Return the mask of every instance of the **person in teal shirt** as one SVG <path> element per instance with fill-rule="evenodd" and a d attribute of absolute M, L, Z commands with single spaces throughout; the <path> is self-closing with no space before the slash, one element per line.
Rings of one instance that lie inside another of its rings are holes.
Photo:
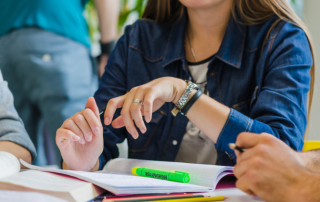
<path fill-rule="evenodd" d="M 60 153 L 55 144 L 55 133 L 65 119 L 84 108 L 87 98 L 95 92 L 98 82 L 97 70 L 90 54 L 90 39 L 87 24 L 83 14 L 84 7 L 90 0 L 0 0 L 0 19 L 1 23 L 0 30 L 0 68 L 15 98 L 14 103 L 17 110 L 25 124 L 26 129 L 37 148 L 39 156 L 35 163 L 39 165 L 50 164 L 59 164 Z M 117 35 L 116 30 L 119 11 L 118 1 L 108 0 L 94 0 L 99 17 L 102 49 L 101 63 L 103 67 Z"/>

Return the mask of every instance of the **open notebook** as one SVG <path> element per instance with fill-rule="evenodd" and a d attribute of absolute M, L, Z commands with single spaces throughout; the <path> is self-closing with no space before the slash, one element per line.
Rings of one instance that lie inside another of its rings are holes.
<path fill-rule="evenodd" d="M 33 170 L 20 170 L 20 164 L 17 158 L 13 155 L 9 153 L 0 151 L 0 190 L 22 191 L 27 192 L 37 192 L 54 196 L 72 202 L 84 202 L 92 199 L 105 191 L 89 182 L 87 182 L 76 179 L 70 177 L 62 176 L 55 174 Z M 0 197 L 0 201 L 4 201 L 4 199 L 8 199 L 9 201 L 13 201 L 13 196 L 6 195 L 6 197 L 2 196 Z M 26 196 L 31 194 L 23 193 L 20 195 Z M 19 199 L 23 201 L 27 201 L 27 199 L 21 198 Z M 35 197 L 33 201 L 37 201 Z"/>
<path fill-rule="evenodd" d="M 200 192 L 207 192 L 215 190 L 216 187 L 234 187 L 234 178 L 229 181 L 224 181 L 222 178 L 231 179 L 226 176 L 233 176 L 232 171 L 234 167 L 195 164 L 172 162 L 139 160 L 131 159 L 123 159 L 119 158 L 109 161 L 104 171 L 96 172 L 73 171 L 67 170 L 43 168 L 41 167 L 31 165 L 21 160 L 20 160 L 23 165 L 31 169 L 57 173 L 71 176 L 90 182 L 117 195 L 138 194 L 161 193 Z M 144 177 L 134 176 L 131 172 L 133 167 L 142 167 L 167 171 L 171 171 L 174 170 L 189 173 L 190 179 L 190 183 L 181 183 Z M 222 186 L 219 182 L 224 183 Z"/>

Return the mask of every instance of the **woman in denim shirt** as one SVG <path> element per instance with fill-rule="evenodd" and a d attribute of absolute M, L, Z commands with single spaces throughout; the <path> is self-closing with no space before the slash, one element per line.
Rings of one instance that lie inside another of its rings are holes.
<path fill-rule="evenodd" d="M 195 127 L 189 127 L 189 122 L 202 129 L 196 136 L 196 141 L 202 138 L 204 148 L 208 141 L 213 143 L 209 150 L 202 151 L 201 145 L 192 146 L 192 140 L 189 148 L 193 149 L 189 154 L 196 156 L 195 163 L 205 163 L 212 155 L 213 162 L 225 165 L 234 165 L 237 157 L 227 144 L 235 141 L 240 132 L 269 133 L 277 137 L 296 150 L 302 150 L 304 133 L 307 126 L 307 95 L 310 89 L 311 102 L 314 70 L 312 49 L 307 36 L 306 28 L 284 0 L 204 0 L 200 1 L 186 0 L 150 0 L 147 4 L 143 18 L 127 28 L 110 57 L 100 84 L 99 90 L 95 93 L 96 104 L 93 98 L 88 99 L 87 108 L 64 122 L 62 126 L 57 132 L 56 140 L 64 161 L 63 168 L 82 170 L 97 170 L 102 168 L 108 160 L 118 157 L 119 153 L 116 144 L 128 139 L 129 151 L 129 158 L 171 161 L 177 160 L 177 156 L 181 155 L 188 159 L 188 153 L 182 153 L 182 146 Z M 206 95 L 201 96 L 186 116 L 180 114 L 173 116 L 171 112 L 186 87 L 184 80 L 195 81 L 205 69 L 204 75 Z M 193 113 L 199 113 L 209 118 L 201 122 Z M 99 117 L 99 111 L 109 104 L 104 116 Z M 137 103 L 133 103 L 133 98 L 143 101 L 143 108 Z M 197 161 L 203 154 L 209 157 L 201 162 Z M 111 126 L 112 118 L 117 118 Z M 102 123 L 108 126 L 102 127 Z"/>

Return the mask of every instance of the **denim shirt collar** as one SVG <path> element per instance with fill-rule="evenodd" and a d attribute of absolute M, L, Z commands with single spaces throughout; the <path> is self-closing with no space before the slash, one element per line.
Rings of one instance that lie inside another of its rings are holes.
<path fill-rule="evenodd" d="M 246 26 L 236 22 L 236 21 L 231 15 L 223 40 L 219 49 L 215 56 L 217 58 L 223 62 L 236 68 L 240 69 L 242 60 L 242 56 L 244 51 L 244 47 L 246 36 L 247 29 Z M 178 60 L 184 60 L 185 58 L 184 42 L 185 38 L 185 31 L 187 23 L 187 18 L 186 13 L 180 21 L 173 26 L 168 40 L 165 54 L 162 66 L 165 67 L 171 63 Z"/>

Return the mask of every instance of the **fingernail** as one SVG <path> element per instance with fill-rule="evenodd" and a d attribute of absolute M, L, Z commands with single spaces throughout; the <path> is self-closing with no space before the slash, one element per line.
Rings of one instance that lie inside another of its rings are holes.
<path fill-rule="evenodd" d="M 78 142 L 81 144 L 85 144 L 85 140 L 83 139 L 82 139 Z"/>
<path fill-rule="evenodd" d="M 104 121 L 105 125 L 108 125 L 109 123 L 109 118 L 107 117 L 105 117 Z"/>
<path fill-rule="evenodd" d="M 150 121 L 150 117 L 146 116 L 145 119 L 148 124 Z"/>
<path fill-rule="evenodd" d="M 138 134 L 134 132 L 131 134 L 134 139 L 137 139 L 138 138 Z"/>
<path fill-rule="evenodd" d="M 91 135 L 87 137 L 86 136 L 86 141 L 89 142 L 92 140 L 92 135 Z"/>
<path fill-rule="evenodd" d="M 99 135 L 100 134 L 100 130 L 99 127 L 96 127 L 96 129 L 95 127 L 93 131 L 95 135 Z"/>
<path fill-rule="evenodd" d="M 147 130 L 143 128 L 139 128 L 142 133 L 145 133 L 146 131 Z"/>
<path fill-rule="evenodd" d="M 74 135 L 73 138 L 73 140 L 77 141 L 80 140 L 80 137 Z"/>

